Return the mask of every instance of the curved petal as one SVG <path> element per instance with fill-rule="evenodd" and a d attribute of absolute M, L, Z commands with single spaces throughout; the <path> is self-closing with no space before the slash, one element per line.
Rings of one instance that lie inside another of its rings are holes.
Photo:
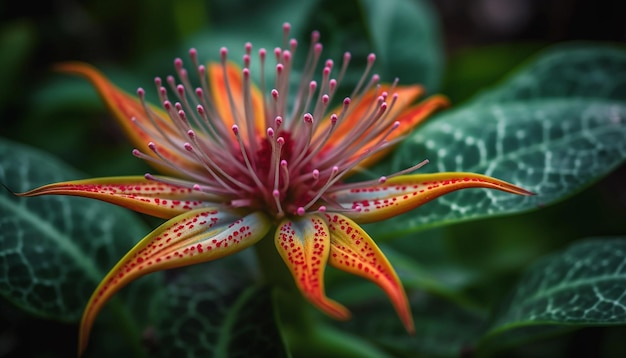
<path fill-rule="evenodd" d="M 209 63 L 208 69 L 208 73 L 212 97 L 218 114 L 228 129 L 234 124 L 238 124 L 244 138 L 247 138 L 249 125 L 243 124 L 253 124 L 256 129 L 256 136 L 264 134 L 266 129 L 263 99 L 262 95 L 257 87 L 251 83 L 249 89 L 250 91 L 248 115 L 246 112 L 246 101 L 244 81 L 241 68 L 235 64 L 229 61 L 225 67 L 220 63 Z M 247 118 L 247 115 L 253 116 L 253 118 Z M 246 117 L 250 122 L 245 121 Z"/>
<path fill-rule="evenodd" d="M 360 276 L 373 282 L 383 289 L 390 299 L 406 329 L 410 334 L 414 333 L 414 324 L 409 304 L 403 287 L 393 268 L 371 237 L 356 223 L 342 215 L 334 213 L 326 213 L 331 240 L 329 261 L 330 265 L 341 270 Z"/>
<path fill-rule="evenodd" d="M 471 173 L 457 172 L 445 172 L 445 173 L 405 175 L 391 178 L 384 183 L 364 187 L 341 189 L 329 193 L 330 198 L 349 210 L 344 214 L 359 223 L 365 223 L 383 220 L 400 214 L 413 209 L 438 197 L 456 190 L 471 188 L 482 188 L 495 189 L 519 195 L 533 195 L 533 193 L 504 181 L 483 175 Z"/>
<path fill-rule="evenodd" d="M 336 319 L 345 320 L 350 317 L 349 311 L 339 303 L 326 297 L 324 290 L 324 273 L 330 249 L 330 240 L 328 228 L 324 220 L 316 215 L 308 215 L 301 218 L 283 220 L 279 225 L 275 235 L 275 242 L 276 248 L 293 275 L 296 284 L 302 293 L 312 304 L 330 316 Z"/>
<path fill-rule="evenodd" d="M 156 129 L 150 134 L 141 128 L 153 128 L 153 123 L 138 98 L 123 91 L 109 81 L 104 75 L 91 65 L 78 62 L 61 63 L 54 68 L 61 72 L 75 74 L 85 77 L 92 83 L 135 147 L 147 155 L 156 157 L 148 146 L 148 142 L 161 143 L 169 143 Z M 199 169 L 198 164 L 183 151 L 172 150 L 169 146 L 164 145 L 159 147 L 159 153 L 166 158 L 179 166 L 193 171 Z M 151 111 L 160 124 L 158 129 L 173 139 L 179 136 L 175 131 L 173 123 L 167 114 L 159 108 L 150 105 Z M 149 163 L 163 173 L 181 175 L 185 174 L 165 166 L 150 162 Z M 135 117 L 136 123 L 132 122 Z"/>
<path fill-rule="evenodd" d="M 24 193 L 19 193 L 15 195 L 28 197 L 44 195 L 68 195 L 93 198 L 118 205 L 146 214 L 162 218 L 168 219 L 187 211 L 208 205 L 208 202 L 217 202 L 219 198 L 203 192 L 193 190 L 189 188 L 172 185 L 145 179 L 143 176 L 130 176 L 126 177 L 114 177 L 62 182 L 43 186 Z"/>
<path fill-rule="evenodd" d="M 185 266 L 217 259 L 244 249 L 259 241 L 268 231 L 271 224 L 267 217 L 258 211 L 242 218 L 235 214 L 221 211 L 215 208 L 203 208 L 187 212 L 166 222 L 143 239 L 123 257 L 101 282 L 95 290 L 85 308 L 81 322 L 79 340 L 79 355 L 86 347 L 93 323 L 99 311 L 115 292 L 134 280 L 151 272 Z"/>

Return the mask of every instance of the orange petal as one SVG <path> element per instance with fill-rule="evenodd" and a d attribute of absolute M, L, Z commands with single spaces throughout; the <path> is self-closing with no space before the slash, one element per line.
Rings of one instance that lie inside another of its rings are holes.
<path fill-rule="evenodd" d="M 286 219 L 281 222 L 275 234 L 275 244 L 279 253 L 290 270 L 297 286 L 305 297 L 315 306 L 333 318 L 346 321 L 350 316 L 349 311 L 339 303 L 326 297 L 324 290 L 324 273 L 330 249 L 330 240 L 328 228 L 324 220 L 316 215 L 308 215 L 302 218 Z"/>
<path fill-rule="evenodd" d="M 457 190 L 469 188 L 482 188 L 495 189 L 520 195 L 534 195 L 531 192 L 501 180 L 479 174 L 459 172 L 444 172 L 446 173 L 405 175 L 391 178 L 382 184 L 378 184 L 367 187 L 337 190 L 329 194 L 331 198 L 335 200 L 344 207 L 352 210 L 347 211 L 344 215 L 360 223 L 365 223 L 379 221 L 404 213 L 443 195 Z"/>
<path fill-rule="evenodd" d="M 242 218 L 231 213 L 219 211 L 215 208 L 201 208 L 183 214 L 168 221 L 144 238 L 123 257 L 101 282 L 92 295 L 84 311 L 80 326 L 79 341 L 79 355 L 84 352 L 93 323 L 99 311 L 114 293 L 134 280 L 151 272 L 185 266 L 217 259 L 244 249 L 259 241 L 269 230 L 270 222 L 264 214 L 256 212 Z"/>
<path fill-rule="evenodd" d="M 148 155 L 155 156 L 148 146 L 148 142 L 161 143 L 169 143 L 160 134 L 154 133 L 157 137 L 151 136 L 140 128 L 153 128 L 152 123 L 139 99 L 123 91 L 106 79 L 104 75 L 96 69 L 88 64 L 76 62 L 58 64 L 55 69 L 62 72 L 80 75 L 86 78 L 92 83 L 131 141 L 136 148 Z M 171 150 L 165 146 L 159 146 L 159 152 L 166 158 L 183 167 L 193 170 L 198 169 L 198 164 L 185 155 L 185 153 Z M 160 128 L 166 135 L 178 136 L 173 129 L 173 125 L 168 115 L 162 109 L 150 106 L 151 110 L 161 123 Z M 167 174 L 175 174 L 179 177 L 184 174 L 167 167 L 149 162 L 160 171 Z M 133 123 L 132 118 L 136 119 L 137 123 Z"/>
<path fill-rule="evenodd" d="M 143 176 L 130 176 L 126 177 L 116 177 L 71 181 L 56 183 L 40 187 L 24 193 L 15 194 L 27 197 L 45 195 L 68 195 L 93 198 L 118 205 L 146 214 L 166 219 L 171 218 L 182 213 L 203 206 L 207 206 L 207 202 L 215 202 L 217 198 L 205 193 L 186 188 L 145 179 Z"/>
<path fill-rule="evenodd" d="M 252 84 L 250 86 L 250 98 L 251 110 L 246 114 L 244 90 L 245 90 L 241 68 L 232 62 L 227 62 L 225 67 L 220 63 L 209 63 L 208 72 L 212 97 L 218 114 L 229 130 L 236 123 L 240 128 L 243 138 L 247 138 L 249 125 L 246 121 L 247 115 L 251 115 L 254 118 L 248 118 L 256 131 L 253 135 L 258 136 L 264 134 L 266 129 L 263 97 L 258 88 Z"/>
<path fill-rule="evenodd" d="M 331 241 L 329 264 L 339 269 L 365 278 L 373 282 L 383 289 L 390 299 L 406 329 L 410 333 L 414 333 L 414 324 L 409 304 L 404 289 L 393 268 L 384 255 L 371 238 L 360 226 L 343 215 L 332 213 L 326 214 Z"/>

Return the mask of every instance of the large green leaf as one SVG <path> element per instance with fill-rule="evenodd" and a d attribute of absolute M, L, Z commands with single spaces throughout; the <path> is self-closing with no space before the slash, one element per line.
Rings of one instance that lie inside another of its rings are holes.
<path fill-rule="evenodd" d="M 158 308 L 161 319 L 157 327 L 158 351 L 157 356 L 162 357 L 251 357 L 256 356 L 283 357 L 288 355 L 286 351 L 274 317 L 270 288 L 253 284 L 250 276 L 246 276 L 245 261 L 250 262 L 251 257 L 245 256 L 253 252 L 247 251 L 232 257 L 226 258 L 188 269 L 168 287 L 163 305 Z"/>
<path fill-rule="evenodd" d="M 626 323 L 626 296 L 623 291 L 626 286 L 626 238 L 593 238 L 579 242 L 562 251 L 554 254 L 539 261 L 530 267 L 515 288 L 510 298 L 496 315 L 491 325 L 488 335 L 494 335 L 513 328 L 534 325 L 554 324 L 561 325 L 609 325 Z"/>
<path fill-rule="evenodd" d="M 622 101 L 626 100 L 626 49 L 597 44 L 582 45 L 578 44 L 561 44 L 553 47 L 543 52 L 533 61 L 518 71 L 502 85 L 477 97 L 474 101 L 481 104 L 537 99 L 570 97 L 571 98 L 598 98 L 618 100 Z"/>
<path fill-rule="evenodd" d="M 148 230 L 143 224 L 125 210 L 111 205 L 87 199 L 58 196 L 30 198 L 19 198 L 3 189 L 0 194 L 0 294 L 19 307 L 37 316 L 68 322 L 77 322 L 87 301 L 96 285 L 128 248 L 145 235 Z M 17 192 L 24 191 L 51 182 L 80 178 L 81 174 L 53 158 L 35 149 L 5 140 L 0 140 L 0 183 Z M 158 288 L 159 274 L 143 279 L 122 292 L 125 301 L 113 300 L 108 306 L 108 311 L 103 320 L 111 328 L 124 331 L 132 340 L 138 337 L 141 324 L 147 320 L 146 304 Z"/>
<path fill-rule="evenodd" d="M 614 89 L 623 85 L 623 76 L 610 76 L 605 72 L 602 88 L 595 86 L 598 97 L 592 97 L 584 84 L 593 81 L 580 79 L 578 90 L 571 90 L 564 74 L 566 68 L 582 77 L 590 76 L 599 77 L 603 73 L 602 61 L 594 57 L 595 48 L 585 48 L 578 51 L 586 54 L 585 60 L 588 67 L 582 66 L 577 56 L 557 56 L 552 52 L 548 52 L 548 59 L 560 58 L 559 62 L 540 58 L 520 72 L 510 81 L 493 90 L 494 97 L 499 93 L 508 99 L 495 102 L 477 100 L 457 109 L 446 112 L 427 123 L 404 141 L 393 157 L 392 171 L 408 167 L 426 158 L 432 162 L 422 170 L 426 172 L 465 171 L 481 173 L 512 182 L 536 193 L 534 197 L 519 197 L 498 192 L 482 190 L 468 190 L 451 194 L 386 223 L 373 226 L 373 230 L 387 236 L 437 225 L 488 216 L 527 211 L 553 203 L 575 193 L 605 175 L 626 159 L 626 101 L 616 100 Z M 550 93 L 538 98 L 526 95 L 529 91 L 516 90 L 520 77 L 537 85 L 536 93 Z M 536 70 L 537 63 L 547 62 L 561 71 Z M 560 88 L 563 92 L 560 98 L 556 93 L 549 88 Z M 615 50 L 605 52 L 626 54 L 626 51 Z M 518 95 L 505 95 L 509 89 Z M 603 59 L 606 54 L 600 51 L 597 55 Z"/>
<path fill-rule="evenodd" d="M 440 37 L 436 14 L 431 7 L 429 2 L 421 0 L 416 1 L 394 0 L 383 1 L 369 0 L 361 0 L 361 4 L 364 10 L 366 24 L 374 50 L 378 56 L 386 81 L 392 81 L 394 77 L 399 77 L 402 84 L 409 84 L 418 83 L 422 84 L 430 91 L 436 91 L 440 85 L 443 69 L 443 56 L 440 44 Z"/>
<path fill-rule="evenodd" d="M 382 299 L 371 298 L 366 302 L 361 302 L 356 308 L 352 305 L 353 318 L 349 322 L 337 324 L 343 329 L 351 331 L 393 354 L 394 357 L 413 357 L 417 356 L 434 357 L 461 357 L 465 351 L 473 346 L 479 335 L 484 324 L 484 317 L 468 311 L 444 301 L 418 294 L 413 294 L 410 300 L 415 322 L 415 335 L 410 335 L 404 330 L 390 304 Z M 367 291 L 362 289 L 362 296 L 367 296 Z"/>

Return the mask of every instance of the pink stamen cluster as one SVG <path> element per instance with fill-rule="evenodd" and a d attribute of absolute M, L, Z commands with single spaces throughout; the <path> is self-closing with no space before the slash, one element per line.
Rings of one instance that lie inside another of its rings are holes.
<path fill-rule="evenodd" d="M 254 107 L 250 69 L 252 45 L 247 42 L 243 58 L 242 83 L 231 83 L 229 79 L 226 47 L 220 50 L 224 87 L 234 124 L 229 128 L 221 117 L 207 82 L 207 68 L 199 63 L 196 49 L 188 51 L 201 86 L 194 88 L 180 58 L 174 61 L 179 84 L 173 76 L 168 76 L 165 82 L 177 98 L 173 104 L 161 78 L 156 78 L 155 83 L 160 102 L 170 120 L 160 117 L 145 101 L 145 91 L 139 87 L 137 91 L 149 120 L 148 124 L 134 121 L 142 131 L 159 142 L 149 142 L 150 155 L 137 150 L 132 151 L 138 157 L 178 171 L 186 179 L 174 180 L 146 174 L 146 178 L 192 188 L 219 197 L 223 204 L 234 207 L 265 211 L 278 218 L 290 215 L 301 215 L 313 211 L 342 211 L 355 209 L 345 208 L 329 199 L 328 193 L 340 189 L 371 186 L 372 181 L 348 184 L 343 184 L 339 181 L 368 157 L 395 143 L 400 139 L 387 140 L 390 133 L 398 128 L 399 123 L 388 116 L 399 95 L 380 90 L 378 74 L 369 75 L 375 60 L 375 54 L 368 55 L 366 69 L 350 96 L 344 99 L 338 113 L 327 113 L 351 59 L 350 53 L 345 53 L 336 77 L 333 77 L 334 63 L 331 59 L 324 62 L 320 82 L 313 80 L 322 50 L 318 32 L 313 32 L 306 61 L 292 101 L 290 83 L 294 55 L 298 46 L 296 39 L 289 39 L 290 25 L 285 23 L 283 47 L 273 49 L 275 78 L 273 88 L 267 92 L 265 70 L 267 59 L 267 49 L 259 49 L 261 91 L 264 95 L 261 113 Z M 337 138 L 336 130 L 357 105 L 366 109 L 364 116 Z M 176 161 L 166 154 L 174 152 L 196 165 L 197 169 Z M 362 103 L 364 94 L 377 87 L 378 92 L 369 103 Z M 426 163 L 422 163 L 394 174 L 398 175 L 415 170 Z M 242 95 L 236 96 L 233 86 L 242 86 Z M 387 176 L 372 182 L 385 182 Z"/>

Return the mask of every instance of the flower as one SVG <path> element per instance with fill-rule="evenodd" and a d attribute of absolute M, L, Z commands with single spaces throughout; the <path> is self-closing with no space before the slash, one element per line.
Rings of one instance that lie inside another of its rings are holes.
<path fill-rule="evenodd" d="M 60 70 L 85 76 L 93 83 L 135 145 L 134 155 L 148 162 L 167 176 L 152 175 L 90 179 L 50 184 L 19 195 L 28 196 L 59 194 L 95 198 L 168 220 L 144 238 L 115 265 L 95 290 L 86 306 L 80 325 L 79 350 L 84 351 L 95 316 L 114 293 L 135 279 L 151 272 L 209 261 L 243 250 L 267 236 L 272 236 L 277 250 L 292 274 L 296 285 L 307 300 L 326 314 L 338 319 L 348 319 L 350 314 L 344 306 L 326 296 L 324 288 L 324 271 L 327 264 L 373 281 L 388 295 L 407 331 L 413 332 L 413 321 L 405 292 L 393 268 L 375 243 L 359 224 L 378 221 L 403 213 L 447 193 L 464 188 L 489 188 L 529 196 L 528 191 L 500 180 L 474 173 L 410 174 L 426 162 L 378 179 L 346 183 L 345 178 L 378 160 L 418 124 L 436 110 L 448 105 L 443 96 L 434 96 L 418 104 L 412 104 L 423 92 L 421 87 L 379 83 L 379 75 L 369 75 L 375 59 L 373 54 L 367 58 L 367 68 L 350 96 L 344 99 L 335 110 L 329 110 L 350 60 L 347 52 L 338 71 L 331 60 L 324 61 L 320 82 L 312 80 L 323 49 L 317 32 L 313 33 L 307 59 L 296 86 L 291 86 L 296 40 L 289 40 L 289 24 L 284 24 L 284 45 L 274 50 L 275 59 L 273 89 L 266 91 L 267 50 L 259 49 L 261 89 L 251 82 L 252 45 L 246 43 L 242 69 L 227 59 L 227 49 L 221 48 L 221 62 L 201 66 L 195 49 L 190 50 L 191 63 L 201 85 L 195 89 L 181 58 L 174 61 L 177 78 L 154 79 L 161 108 L 146 103 L 144 89 L 138 89 L 136 98 L 115 87 L 98 71 L 86 64 L 68 63 L 59 66 Z"/>

